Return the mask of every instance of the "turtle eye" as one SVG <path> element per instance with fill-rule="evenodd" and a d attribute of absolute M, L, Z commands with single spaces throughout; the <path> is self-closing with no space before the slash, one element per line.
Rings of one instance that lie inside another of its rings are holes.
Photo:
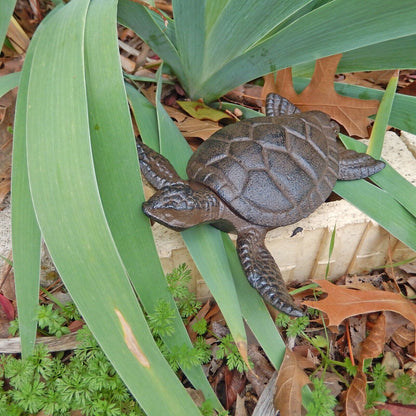
<path fill-rule="evenodd" d="M 334 134 L 338 135 L 339 131 L 340 133 L 340 127 L 339 125 L 336 121 L 332 120 L 330 124 L 333 129 L 334 133 Z"/>

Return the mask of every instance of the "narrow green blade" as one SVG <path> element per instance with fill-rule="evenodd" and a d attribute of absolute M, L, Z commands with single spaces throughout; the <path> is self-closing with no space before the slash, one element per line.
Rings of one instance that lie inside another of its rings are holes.
<path fill-rule="evenodd" d="M 416 251 L 416 188 L 387 164 L 383 170 L 371 177 L 372 181 L 383 189 L 381 189 L 364 180 L 354 181 L 337 181 L 333 191 L 354 205 L 376 221 L 384 228 L 410 248 Z M 349 148 L 361 152 L 366 152 L 366 146 L 362 143 L 341 134 L 342 141 Z"/>
<path fill-rule="evenodd" d="M 245 53 L 225 64 L 218 72 L 211 74 L 210 78 L 203 81 L 199 88 L 194 88 L 195 96 L 202 97 L 209 102 L 246 81 L 277 70 L 305 62 L 309 62 L 318 58 L 359 48 L 374 44 L 416 34 L 416 28 L 414 24 L 416 17 L 416 11 L 413 0 L 404 0 L 398 5 L 386 0 L 368 0 L 364 3 L 360 0 L 335 0 L 302 16 L 294 22 L 273 35 L 260 42 Z M 328 33 L 331 33 L 331 42 L 327 41 Z"/>
<path fill-rule="evenodd" d="M 338 67 L 338 72 L 350 72 L 376 70 L 416 68 L 416 35 L 409 35 L 368 46 L 345 52 L 342 57 Z"/>
<path fill-rule="evenodd" d="M 184 89 L 189 91 L 191 96 L 196 97 L 191 92 L 199 83 L 204 70 L 205 38 L 205 16 L 206 0 L 201 0 L 197 1 L 191 0 L 173 0 L 172 5 L 174 10 L 176 43 L 181 63 L 181 72 L 183 72 L 183 76 L 182 80 Z"/>
<path fill-rule="evenodd" d="M 116 248 L 103 209 L 96 180 L 90 140 L 84 64 L 84 36 L 89 0 L 73 0 L 58 11 L 40 33 L 36 50 L 33 59 L 28 91 L 27 132 L 27 150 L 30 187 L 38 221 L 51 255 L 64 282 L 85 320 L 116 369 L 148 415 L 161 415 L 168 407 L 170 414 L 179 416 L 185 414 L 200 415 L 199 411 L 159 351 L 151 335 L 128 278 L 125 267 Z M 89 13 L 98 13 L 97 7 L 115 7 L 114 1 L 95 2 Z"/>
<path fill-rule="evenodd" d="M 384 139 L 390 117 L 393 102 L 398 82 L 399 71 L 396 71 L 394 75 L 391 78 L 381 101 L 376 115 L 367 150 L 367 153 L 376 159 L 380 159 L 384 141 Z"/>
<path fill-rule="evenodd" d="M 416 11 L 412 0 L 402 0 L 398 5 L 386 0 L 333 0 L 319 6 L 313 1 L 282 2 L 269 7 L 256 7 L 249 1 L 206 2 L 174 1 L 175 22 L 168 21 L 167 27 L 163 28 L 160 17 L 154 12 L 140 5 L 130 4 L 128 0 L 121 0 L 120 21 L 126 24 L 147 42 L 173 70 L 184 88 L 193 99 L 203 98 L 206 102 L 210 102 L 243 83 L 283 68 L 312 62 L 319 58 L 342 52 L 347 56 L 344 61 L 349 70 L 364 69 L 370 58 L 378 68 L 394 64 L 400 67 L 414 63 L 414 44 Z M 247 19 L 254 15 L 262 24 L 257 26 Z M 404 43 L 404 52 L 401 48 L 401 39 Z M 328 33 L 332 34 L 328 42 Z"/>
<path fill-rule="evenodd" d="M 238 296 L 226 254 L 225 254 L 222 242 L 221 232 L 210 226 L 205 225 L 195 227 L 182 232 L 182 236 L 189 251 L 197 267 L 218 304 L 236 343 L 243 357 L 247 358 L 247 341 Z"/>
<path fill-rule="evenodd" d="M 13 12 L 16 2 L 16 0 L 4 0 L 0 2 L 0 43 L 1 47 L 2 47 L 9 25 Z"/>
<path fill-rule="evenodd" d="M 175 45 L 176 44 L 175 33 L 175 22 L 166 17 L 166 26 L 161 16 L 153 12 L 148 8 L 140 4 L 135 3 L 129 0 L 119 0 L 118 7 L 118 19 L 121 24 L 133 30 L 138 33 L 145 39 L 152 39 L 152 44 L 156 51 L 171 67 L 179 78 L 183 80 L 183 73 L 179 55 Z"/>
<path fill-rule="evenodd" d="M 385 191 L 363 180 L 358 183 L 352 183 L 348 181 L 338 181 L 334 187 L 334 191 L 343 198 L 347 200 L 376 221 L 384 228 L 410 248 L 416 251 L 416 224 L 415 217 L 411 214 L 395 199 Z"/>
<path fill-rule="evenodd" d="M 416 67 L 416 34 L 402 37 L 359 48 L 344 52 L 337 68 L 337 73 L 345 73 L 363 71 L 412 68 Z M 311 77 L 313 73 L 315 65 L 316 60 L 296 65 L 292 68 L 292 73 L 294 77 Z"/>
<path fill-rule="evenodd" d="M 139 132 L 143 140 L 151 147 L 158 151 L 159 149 L 157 118 L 155 108 L 137 89 L 130 84 L 126 83 L 126 90 L 132 111 L 133 111 L 134 117 L 139 125 L 140 132 Z"/>
<path fill-rule="evenodd" d="M 174 331 L 172 335 L 163 337 L 166 346 L 171 350 L 187 345 L 191 349 L 192 344 L 178 312 L 174 301 L 169 291 L 154 243 L 152 233 L 148 225 L 149 221 L 142 212 L 141 208 L 144 198 L 141 182 L 135 142 L 120 69 L 115 28 L 115 22 L 104 26 L 105 17 L 97 14 L 95 24 L 88 28 L 92 36 L 90 40 L 92 48 L 86 63 L 92 65 L 107 48 L 105 59 L 101 57 L 102 65 L 101 69 L 89 78 L 88 97 L 91 130 L 95 167 L 101 197 L 111 231 L 121 257 L 134 287 L 144 307 L 148 313 L 154 312 L 155 306 L 163 299 L 175 310 Z M 140 93 L 131 86 L 128 86 L 132 103 L 142 133 L 147 137 L 155 132 L 151 120 L 156 124 L 155 109 Z M 182 369 L 189 381 L 219 408 L 221 406 L 201 367 L 192 367 Z M 99 27 L 113 27 L 113 32 L 101 33 Z M 102 85 L 102 79 L 112 79 L 112 85 Z M 110 69 L 112 73 L 99 73 Z M 102 47 L 96 48 L 101 41 Z M 113 122 L 114 117 L 119 123 Z"/>
<path fill-rule="evenodd" d="M 17 73 L 13 73 L 5 75 L 1 77 L 0 78 L 0 97 L 2 96 L 12 89 L 18 86 L 19 85 L 20 77 L 20 72 L 15 72 Z"/>
<path fill-rule="evenodd" d="M 225 6 L 208 32 L 206 32 L 206 45 L 204 60 L 204 67 L 200 78 L 205 79 L 213 73 L 219 70 L 225 63 L 238 56 L 243 54 L 275 28 L 300 10 L 306 5 L 315 2 L 310 0 L 295 0 L 288 2 L 277 2 L 274 0 L 263 0 L 260 7 L 258 2 L 246 1 L 243 6 L 241 0 L 228 0 L 230 1 L 224 2 Z M 182 12 L 189 14 L 189 19 L 193 18 L 190 10 L 185 8 Z M 210 19 L 209 14 L 210 10 L 206 10 L 206 19 Z M 195 56 L 189 59 L 196 59 L 199 57 Z M 176 7 L 174 10 L 176 17 Z M 261 25 L 256 23 L 261 21 Z M 192 51 L 187 51 L 190 55 Z"/>
<path fill-rule="evenodd" d="M 22 356 L 26 357 L 32 353 L 35 344 L 37 324 L 37 317 L 39 285 L 40 257 L 41 237 L 34 210 L 30 193 L 27 166 L 26 141 L 26 125 L 27 93 L 33 54 L 36 48 L 39 34 L 42 29 L 41 25 L 33 37 L 27 52 L 21 78 L 16 107 L 13 139 L 11 204 L 12 210 L 12 243 L 15 284 L 21 342 Z M 47 24 L 48 16 L 43 24 Z"/>
<path fill-rule="evenodd" d="M 143 303 L 150 313 L 153 311 L 153 306 L 162 296 L 170 302 L 173 302 L 168 296 L 166 282 L 163 274 L 161 270 L 160 263 L 149 225 L 148 219 L 146 218 L 140 228 L 140 233 L 149 237 L 146 241 L 147 249 L 147 253 L 141 252 L 140 260 L 143 264 L 139 267 L 142 275 L 145 270 L 146 291 L 140 289 L 144 282 L 140 284 L 136 283 L 137 290 L 143 299 Z M 158 148 L 156 141 L 158 136 L 156 110 L 145 97 L 132 86 L 126 83 L 126 87 L 135 118 L 139 126 L 142 140 L 153 147 Z M 193 367 L 191 368 L 184 368 L 183 371 L 195 388 L 200 389 L 204 394 L 206 399 L 210 399 L 212 403 L 218 410 L 223 408 L 211 387 L 205 375 L 200 367 Z M 182 322 L 177 314 L 177 319 L 174 323 L 175 329 L 173 336 L 163 338 L 165 343 L 170 349 L 186 345 L 191 346 L 189 338 Z M 133 271 L 133 276 L 138 273 Z M 149 265 L 154 262 L 153 266 Z M 154 270 L 150 270 L 152 266 Z M 172 306 L 176 309 L 176 305 Z"/>
<path fill-rule="evenodd" d="M 387 163 L 385 168 L 377 174 L 372 176 L 371 180 L 385 191 L 411 213 L 414 217 L 414 221 L 416 222 L 416 187 L 408 181 L 389 165 Z M 359 152 L 366 153 L 367 148 L 364 144 L 345 135 L 340 135 L 343 142 L 348 148 Z M 387 220 L 390 214 L 386 213 L 385 215 Z M 355 181 L 352 183 L 359 183 Z"/>

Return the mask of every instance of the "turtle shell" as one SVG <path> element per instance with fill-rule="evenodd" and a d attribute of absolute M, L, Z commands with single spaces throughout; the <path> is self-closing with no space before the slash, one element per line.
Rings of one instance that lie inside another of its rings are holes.
<path fill-rule="evenodd" d="M 338 153 L 336 141 L 338 126 L 324 113 L 316 111 L 280 116 L 251 118 L 225 127 L 214 134 L 202 144 L 189 160 L 187 171 L 189 179 L 204 184 L 217 194 L 232 210 L 251 223 L 269 227 L 276 227 L 293 223 L 307 216 L 323 203 L 330 194 L 338 177 Z"/>

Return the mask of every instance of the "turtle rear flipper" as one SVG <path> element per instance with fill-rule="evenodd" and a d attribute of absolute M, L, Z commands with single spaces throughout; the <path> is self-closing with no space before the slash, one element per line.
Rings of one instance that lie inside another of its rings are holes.
<path fill-rule="evenodd" d="M 299 307 L 295 305 L 292 298 L 288 292 L 286 286 L 279 269 L 271 254 L 264 245 L 264 238 L 267 230 L 257 227 L 253 227 L 238 234 L 237 243 L 237 251 L 244 271 L 251 286 L 257 290 L 264 300 L 280 311 L 289 315 L 297 317 L 305 315 Z"/>
<path fill-rule="evenodd" d="M 140 165 L 141 172 L 148 182 L 156 189 L 158 189 L 175 184 L 181 184 L 185 182 L 179 176 L 169 161 L 164 157 L 143 143 L 141 142 L 137 144 L 137 149 Z"/>
<path fill-rule="evenodd" d="M 285 98 L 279 95 L 274 93 L 269 93 L 266 98 L 266 106 L 265 108 L 266 112 L 266 116 L 272 116 L 289 115 L 293 114 L 300 113 L 300 111 L 295 105 Z"/>
<path fill-rule="evenodd" d="M 366 178 L 380 171 L 385 167 L 385 163 L 383 161 L 377 160 L 365 153 L 359 153 L 352 150 L 344 149 L 339 151 L 339 169 L 338 180 L 354 180 Z"/>

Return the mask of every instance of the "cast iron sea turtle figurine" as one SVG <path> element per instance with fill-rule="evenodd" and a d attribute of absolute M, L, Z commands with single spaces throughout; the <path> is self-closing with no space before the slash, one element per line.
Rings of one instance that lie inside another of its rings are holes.
<path fill-rule="evenodd" d="M 301 112 L 287 100 L 275 94 L 269 94 L 266 100 L 266 116 L 247 119 L 227 126 L 216 132 L 200 146 L 190 159 L 187 166 L 188 182 L 180 178 L 168 160 L 142 143 L 138 144 L 138 154 L 142 173 L 151 185 L 158 190 L 143 206 L 144 213 L 152 219 L 172 229 L 179 231 L 201 223 L 210 223 L 221 230 L 237 233 L 237 251 L 243 268 L 249 282 L 269 304 L 288 315 L 300 316 L 304 313 L 294 303 L 286 288 L 279 269 L 264 243 L 266 233 L 273 228 L 294 223 L 310 214 L 326 200 L 337 180 L 353 180 L 367 177 L 383 169 L 384 163 L 366 155 L 342 148 L 336 142 L 339 126 L 326 114 L 319 111 Z"/>

